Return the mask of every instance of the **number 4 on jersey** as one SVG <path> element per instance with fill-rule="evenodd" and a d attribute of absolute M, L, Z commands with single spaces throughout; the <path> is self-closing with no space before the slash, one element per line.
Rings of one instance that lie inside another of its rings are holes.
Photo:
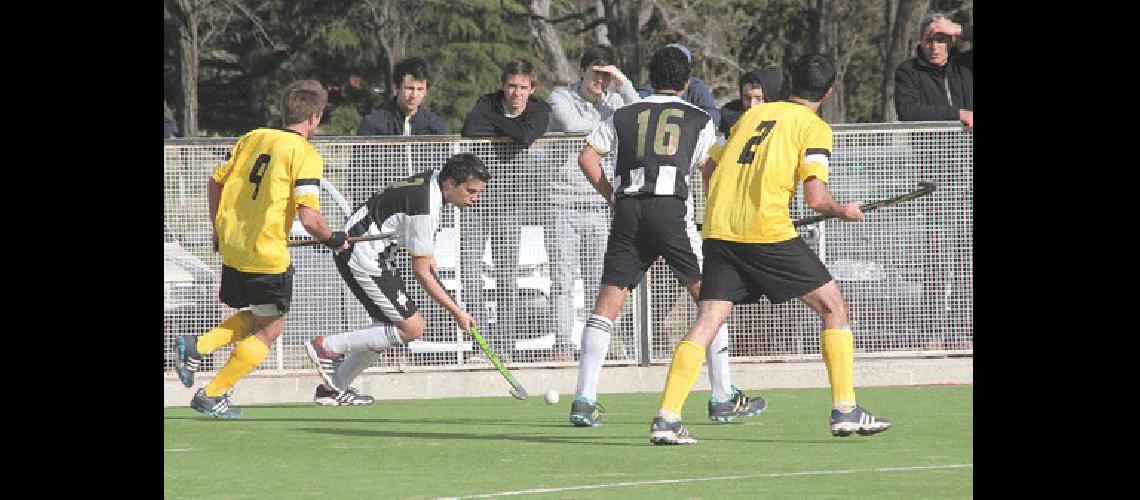
<path fill-rule="evenodd" d="M 741 154 L 738 160 L 738 164 L 752 164 L 755 154 L 755 149 L 765 140 L 766 136 L 770 133 L 776 122 L 775 120 L 762 121 L 755 129 L 758 134 L 752 136 L 743 147 Z"/>

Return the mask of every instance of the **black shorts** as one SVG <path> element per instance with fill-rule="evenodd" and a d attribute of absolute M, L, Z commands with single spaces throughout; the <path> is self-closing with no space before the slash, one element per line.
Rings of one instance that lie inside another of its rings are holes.
<path fill-rule="evenodd" d="M 351 251 L 334 254 L 335 265 L 346 284 L 374 321 L 390 323 L 399 323 L 415 314 L 419 308 L 406 294 L 403 280 L 395 267 L 387 267 L 378 275 L 354 271 L 349 265 Z"/>
<path fill-rule="evenodd" d="M 703 243 L 704 265 L 700 300 L 728 300 L 738 304 L 757 302 L 763 294 L 774 304 L 805 295 L 832 280 L 830 273 L 802 238 L 796 238 L 776 243 L 741 243 L 707 238 Z"/>
<path fill-rule="evenodd" d="M 632 289 L 642 280 L 645 272 L 659 256 L 664 258 L 681 284 L 686 286 L 701 280 L 701 271 L 696 253 L 699 245 L 699 236 L 689 215 L 690 207 L 686 201 L 672 196 L 621 197 L 616 201 L 604 261 L 604 269 L 601 283 Z"/>
<path fill-rule="evenodd" d="M 248 273 L 223 265 L 219 298 L 225 304 L 236 309 L 251 307 L 255 316 L 273 316 L 271 307 L 276 309 L 277 315 L 284 315 L 289 311 L 292 295 L 294 267 L 290 264 L 284 273 L 274 274 Z"/>

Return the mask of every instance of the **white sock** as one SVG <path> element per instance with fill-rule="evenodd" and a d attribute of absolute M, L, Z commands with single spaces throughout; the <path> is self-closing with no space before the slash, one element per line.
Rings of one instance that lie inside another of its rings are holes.
<path fill-rule="evenodd" d="M 600 372 L 608 350 L 613 322 L 607 318 L 592 314 L 587 320 L 582 339 L 582 348 L 580 358 L 579 373 L 576 391 L 576 397 L 585 397 L 593 401 L 597 401 L 597 391 Z"/>
<path fill-rule="evenodd" d="M 349 352 L 336 371 L 333 377 L 333 380 L 341 390 L 346 390 L 350 385 L 360 374 L 377 360 L 382 351 L 378 351 L 371 349 L 358 349 Z"/>
<path fill-rule="evenodd" d="M 722 324 L 706 352 L 706 360 L 711 390 L 711 397 L 717 401 L 723 402 L 731 398 L 734 392 L 732 388 L 729 365 L 729 354 L 727 324 Z"/>
<path fill-rule="evenodd" d="M 323 343 L 325 348 L 335 353 L 342 354 L 361 349 L 383 350 L 394 345 L 402 345 L 403 343 L 398 330 L 394 324 L 386 323 L 374 323 L 373 325 L 362 329 L 325 337 Z"/>

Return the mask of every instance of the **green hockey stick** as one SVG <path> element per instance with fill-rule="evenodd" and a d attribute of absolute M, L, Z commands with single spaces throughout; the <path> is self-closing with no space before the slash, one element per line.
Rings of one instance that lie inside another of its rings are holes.
<path fill-rule="evenodd" d="M 524 400 L 528 397 L 527 393 L 518 381 L 512 376 L 489 346 L 474 324 L 472 324 L 469 332 L 475 339 L 479 346 L 511 386 L 510 394 L 517 399 Z"/>

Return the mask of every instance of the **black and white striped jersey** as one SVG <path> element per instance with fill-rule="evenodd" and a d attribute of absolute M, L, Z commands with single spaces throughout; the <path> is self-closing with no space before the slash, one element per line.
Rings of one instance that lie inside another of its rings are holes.
<path fill-rule="evenodd" d="M 373 195 L 363 203 L 349 216 L 344 229 L 349 237 L 383 235 L 384 239 L 353 243 L 349 267 L 377 276 L 389 265 L 389 261 L 398 247 L 406 248 L 413 256 L 434 256 L 434 236 L 439 224 L 443 203 L 443 196 L 438 182 L 439 170 L 433 169 L 404 179 Z"/>
<path fill-rule="evenodd" d="M 675 96 L 659 94 L 653 94 L 636 103 L 624 106 L 593 130 L 586 139 L 602 156 L 616 149 L 615 170 L 613 180 L 615 199 L 630 196 L 672 196 L 685 200 L 689 197 L 689 175 L 703 163 L 716 139 L 715 125 L 705 111 Z"/>

